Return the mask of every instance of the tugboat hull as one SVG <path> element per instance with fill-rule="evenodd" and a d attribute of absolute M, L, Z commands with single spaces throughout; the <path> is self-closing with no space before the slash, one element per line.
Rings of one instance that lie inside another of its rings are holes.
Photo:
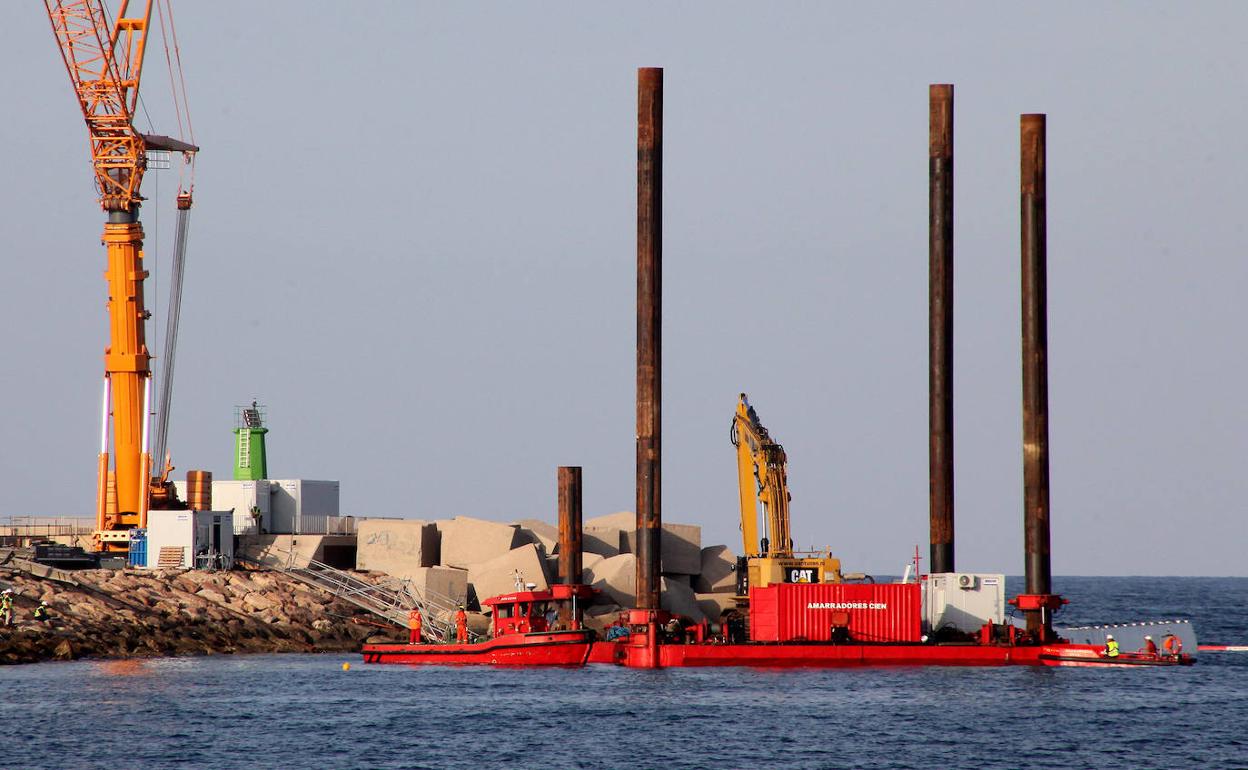
<path fill-rule="evenodd" d="M 589 655 L 592 643 L 592 631 L 578 630 L 503 635 L 484 642 L 472 644 L 365 644 L 361 652 L 365 663 L 395 663 L 413 665 L 466 665 L 578 667 L 584 665 Z"/>

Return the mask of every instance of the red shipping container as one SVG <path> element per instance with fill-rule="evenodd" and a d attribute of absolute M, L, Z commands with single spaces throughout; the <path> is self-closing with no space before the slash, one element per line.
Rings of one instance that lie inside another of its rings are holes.
<path fill-rule="evenodd" d="M 849 643 L 919 642 L 921 635 L 921 593 L 919 583 L 895 584 L 824 584 L 776 583 L 763 588 L 750 589 L 750 639 L 761 642 L 831 641 L 833 625 L 847 625 Z"/>

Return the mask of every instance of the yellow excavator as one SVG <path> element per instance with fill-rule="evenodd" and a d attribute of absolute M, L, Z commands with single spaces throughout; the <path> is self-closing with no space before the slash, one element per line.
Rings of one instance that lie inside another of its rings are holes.
<path fill-rule="evenodd" d="M 743 392 L 739 398 L 730 436 L 737 453 L 743 556 L 738 559 L 737 598 L 747 597 L 751 587 L 764 587 L 773 583 L 841 583 L 840 561 L 827 551 L 793 551 L 786 470 L 787 460 L 783 447 L 772 439 Z"/>

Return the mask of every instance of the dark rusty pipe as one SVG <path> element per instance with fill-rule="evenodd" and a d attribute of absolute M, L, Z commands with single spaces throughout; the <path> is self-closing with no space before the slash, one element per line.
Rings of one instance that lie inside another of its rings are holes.
<path fill-rule="evenodd" d="M 953 202 L 954 180 L 953 153 L 953 85 L 935 83 L 929 87 L 929 452 L 930 573 L 955 572 L 954 547 L 953 349 Z"/>
<path fill-rule="evenodd" d="M 560 466 L 558 470 L 558 522 L 560 555 L 559 560 L 559 571 L 564 584 L 572 585 L 581 583 L 582 569 L 582 468 L 577 466 Z"/>
<path fill-rule="evenodd" d="M 1026 594 L 1051 595 L 1049 467 L 1048 444 L 1046 238 L 1045 114 L 1026 114 L 1021 116 L 1021 187 L 1022 362 L 1023 396 L 1025 576 Z M 1048 635 L 1048 617 L 1040 610 L 1025 611 L 1028 631 Z"/>
<path fill-rule="evenodd" d="M 660 470 L 661 445 L 661 326 L 662 206 L 662 134 L 663 72 L 661 68 L 639 68 L 638 73 L 637 219 L 636 504 L 636 609 L 655 610 L 660 608 L 661 572 L 660 556 L 661 520 Z"/>

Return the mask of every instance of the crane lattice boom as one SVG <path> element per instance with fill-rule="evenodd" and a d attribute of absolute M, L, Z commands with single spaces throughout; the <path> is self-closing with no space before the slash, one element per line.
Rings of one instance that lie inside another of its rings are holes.
<path fill-rule="evenodd" d="M 103 209 L 111 211 L 127 211 L 140 200 L 139 190 L 146 163 L 144 143 L 133 122 L 153 0 L 146 0 L 141 16 L 127 17 L 128 0 L 122 0 L 115 25 L 110 26 L 101 0 L 45 0 L 50 20 L 88 128 L 97 188 Z"/>

